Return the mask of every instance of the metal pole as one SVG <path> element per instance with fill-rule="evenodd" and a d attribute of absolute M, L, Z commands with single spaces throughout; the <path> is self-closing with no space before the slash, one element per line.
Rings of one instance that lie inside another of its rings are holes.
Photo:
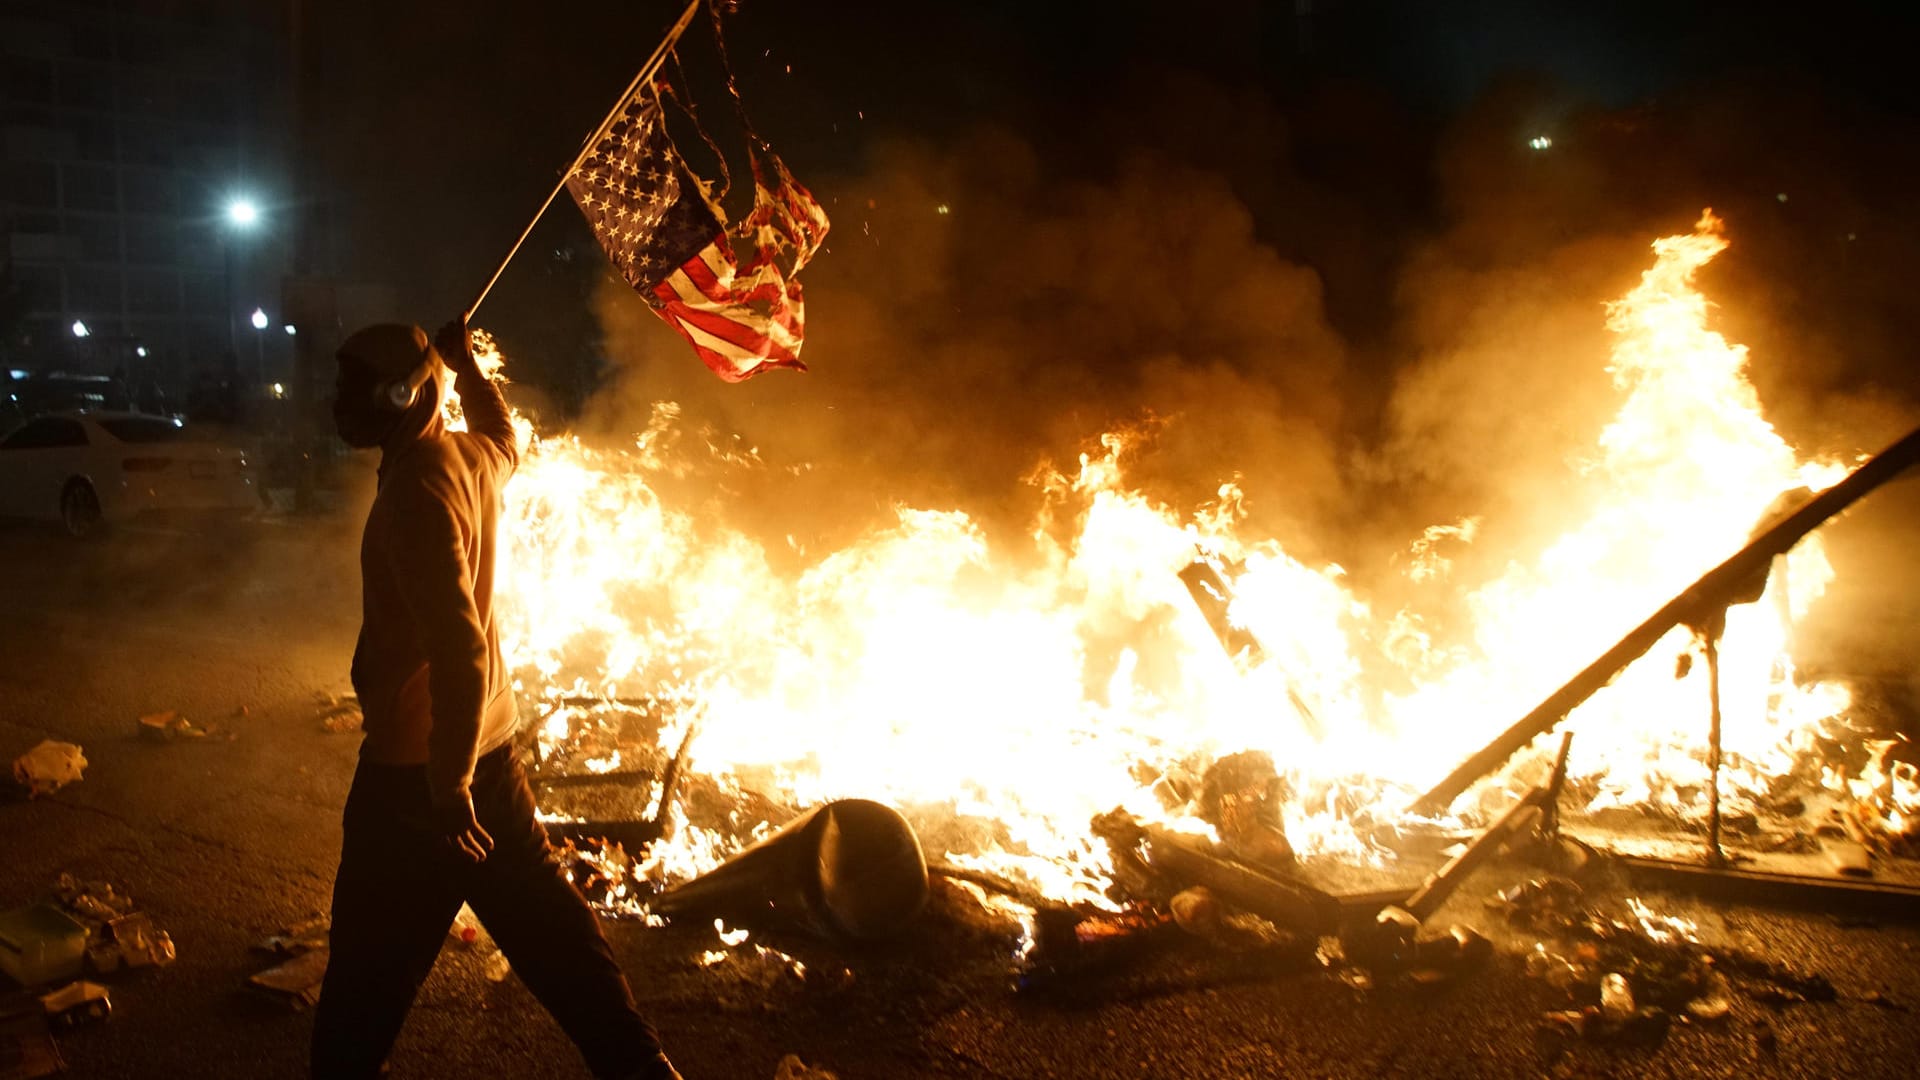
<path fill-rule="evenodd" d="M 1708 864 L 1717 867 L 1727 865 L 1721 841 L 1722 826 L 1720 789 L 1719 785 L 1722 762 L 1722 723 L 1720 666 L 1718 640 L 1725 626 L 1725 611 L 1720 611 L 1704 627 L 1704 647 L 1709 687 L 1710 721 L 1708 763 L 1709 769 L 1709 795 Z"/>
<path fill-rule="evenodd" d="M 623 109 L 635 91 L 653 76 L 673 46 L 689 25 L 702 0 L 691 0 L 637 75 L 632 80 L 600 123 L 583 143 L 575 159 L 561 174 L 559 179 L 465 312 L 463 318 L 470 320 L 540 219 L 558 195 L 574 172 L 590 153 L 601 136 Z"/>
<path fill-rule="evenodd" d="M 1444 812 L 1459 795 L 1539 735 L 1551 730 L 1574 708 L 1611 681 L 1625 667 L 1645 653 L 1672 628 L 1699 617 L 1715 604 L 1721 607 L 1775 556 L 1783 554 L 1812 530 L 1920 460 L 1920 429 L 1916 429 L 1752 539 L 1746 546 L 1700 578 L 1520 720 L 1466 760 L 1410 806 L 1411 812 L 1431 816 Z"/>

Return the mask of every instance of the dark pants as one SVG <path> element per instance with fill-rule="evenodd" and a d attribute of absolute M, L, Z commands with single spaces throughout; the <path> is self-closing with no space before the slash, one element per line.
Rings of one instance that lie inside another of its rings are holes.
<path fill-rule="evenodd" d="M 656 1034 L 635 1009 L 629 988 L 590 908 L 551 856 L 544 828 L 535 820 L 532 791 L 510 746 L 480 758 L 471 789 L 478 820 L 494 839 L 495 849 L 481 865 L 469 864 L 425 824 L 431 806 L 424 767 L 359 763 L 345 808 L 343 850 L 334 890 L 330 957 L 316 1014 L 312 1051 L 313 1075 L 322 1079 L 377 1077 L 421 983 L 427 975 L 463 901 L 469 904 L 521 979 L 573 1040 L 597 1077 L 618 1077 L 639 1074 L 659 1051 Z"/>

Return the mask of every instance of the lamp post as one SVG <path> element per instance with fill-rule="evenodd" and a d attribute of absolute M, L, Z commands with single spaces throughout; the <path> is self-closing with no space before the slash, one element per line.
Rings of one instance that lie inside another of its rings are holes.
<path fill-rule="evenodd" d="M 265 384 L 264 355 L 264 333 L 270 322 L 269 318 L 261 307 L 256 307 L 250 317 L 250 323 L 256 331 L 255 339 L 256 349 L 256 372 L 257 378 L 261 383 Z"/>
<path fill-rule="evenodd" d="M 226 320 L 229 325 L 229 353 L 237 359 L 237 330 L 234 305 L 234 246 L 236 234 L 250 233 L 259 225 L 261 215 L 258 205 L 248 196 L 235 196 L 227 202 L 224 214 L 226 228 L 223 234 L 223 248 L 225 275 L 225 296 Z"/>

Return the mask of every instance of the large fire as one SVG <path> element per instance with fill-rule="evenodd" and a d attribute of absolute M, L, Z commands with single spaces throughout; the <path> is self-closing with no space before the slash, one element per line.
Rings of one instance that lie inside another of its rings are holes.
<path fill-rule="evenodd" d="M 512 486 L 500 580 L 509 657 L 548 754 L 587 770 L 618 768 L 620 718 L 639 712 L 657 726 L 653 765 L 691 730 L 689 772 L 799 808 L 842 795 L 892 802 L 917 822 L 944 821 L 929 857 L 1021 878 L 1055 898 L 1103 903 L 1108 866 L 1089 819 L 1118 805 L 1153 821 L 1171 815 L 1151 788 L 1167 770 L 1197 772 L 1221 754 L 1266 750 L 1291 786 L 1285 830 L 1301 854 L 1381 860 L 1370 831 L 1698 575 L 1735 550 L 1783 493 L 1833 484 L 1845 466 L 1803 461 L 1762 416 L 1742 348 L 1712 330 L 1693 275 L 1727 245 L 1710 212 L 1690 234 L 1661 239 L 1638 287 L 1606 309 L 1619 410 L 1585 460 L 1569 464 L 1563 533 L 1538 550 L 1507 553 L 1507 571 L 1470 589 L 1467 625 L 1440 630 L 1419 610 L 1378 611 L 1345 583 L 1341 567 L 1303 565 L 1274 541 L 1247 535 L 1236 489 L 1188 513 L 1128 486 L 1129 435 L 1108 435 L 1072 469 L 1041 471 L 1045 509 L 1022 551 L 997 550 L 965 512 L 898 506 L 893 524 L 790 573 L 760 542 L 662 497 L 660 479 L 676 471 L 671 405 L 624 451 L 593 450 L 568 437 L 534 437 Z M 1706 798 L 1704 665 L 1676 678 L 1675 658 L 1699 649 L 1682 629 L 1573 714 L 1573 773 L 1600 803 L 1660 804 L 1684 812 Z M 1733 608 L 1721 649 L 1728 800 L 1751 797 L 1792 767 L 1811 726 L 1848 706 L 1840 687 L 1797 685 L 1785 648 L 1793 621 L 1820 594 L 1831 573 L 1817 540 L 1799 545 L 1760 602 Z M 1263 663 L 1230 660 L 1177 574 L 1200 554 L 1237 573 L 1232 617 L 1262 642 Z M 713 864 L 752 830 L 753 820 L 718 833 L 680 819 L 671 843 L 656 845 L 647 870 L 676 880 Z M 1474 541 L 1477 520 L 1440 525 L 1411 540 L 1404 572 L 1417 580 L 1445 574 L 1443 553 Z"/>

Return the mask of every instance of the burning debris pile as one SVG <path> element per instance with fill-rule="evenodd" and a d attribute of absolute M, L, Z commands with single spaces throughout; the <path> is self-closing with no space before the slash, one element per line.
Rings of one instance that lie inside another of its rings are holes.
<path fill-rule="evenodd" d="M 570 844 L 576 881 L 609 912 L 702 922 L 778 911 L 800 928 L 854 939 L 898 930 L 927 898 L 961 889 L 1020 922 L 1020 970 L 1040 981 L 1146 942 L 1198 939 L 1400 980 L 1442 980 L 1489 959 L 1495 945 L 1475 928 L 1426 926 L 1465 879 L 1504 849 L 1567 872 L 1601 860 L 1559 830 L 1564 821 L 1624 849 L 1654 833 L 1699 836 L 1713 867 L 1785 850 L 1857 848 L 1856 865 L 1911 843 L 1920 777 L 1899 733 L 1862 723 L 1848 684 L 1797 677 L 1790 634 L 1833 577 L 1815 528 L 1920 457 L 1920 434 L 1862 466 L 1804 460 L 1762 417 L 1741 349 L 1711 330 L 1692 276 L 1727 244 L 1710 213 L 1691 234 L 1660 239 L 1641 285 L 1608 309 L 1619 410 L 1566 480 L 1565 527 L 1542 546 L 1476 562 L 1498 568 L 1476 584 L 1453 582 L 1452 556 L 1491 531 L 1476 518 L 1427 530 L 1405 561 L 1407 606 L 1377 612 L 1336 566 L 1308 566 L 1274 541 L 1249 538 L 1237 489 L 1186 515 L 1127 485 L 1131 436 L 1109 435 L 1071 471 L 1042 470 L 1030 551 L 1002 552 L 966 513 L 897 507 L 893 524 L 823 556 L 773 549 L 725 523 L 725 506 L 684 507 L 665 495 L 689 474 L 670 406 L 623 452 L 531 436 L 508 506 L 513 544 L 501 564 L 505 649 L 538 720 L 536 781 L 550 830 Z M 1527 964 L 1571 996 L 1549 1025 L 1577 1038 L 1654 1038 L 1675 1018 L 1708 1023 L 1723 1015 L 1727 980 L 1762 977 L 1641 916 L 1637 928 L 1581 908 L 1577 886 L 1550 879 L 1506 896 L 1503 910 L 1547 933 Z M 1404 883 L 1451 845 L 1450 857 L 1415 889 Z"/>
<path fill-rule="evenodd" d="M 1710 213 L 1694 233 L 1657 241 L 1655 267 L 1609 313 L 1620 410 L 1568 481 L 1570 528 L 1468 594 L 1466 623 L 1409 607 L 1383 617 L 1347 588 L 1340 567 L 1308 567 L 1271 541 L 1247 540 L 1235 490 L 1188 518 L 1125 486 L 1126 437 L 1110 436 L 1072 472 L 1043 472 L 1033 552 L 1003 558 L 962 512 L 898 509 L 896 525 L 790 572 L 752 537 L 669 502 L 662 482 L 686 473 L 669 409 L 624 452 L 591 450 L 570 439 L 534 440 L 511 493 L 514 546 L 502 562 L 508 654 L 542 716 L 537 740 L 551 815 L 579 819 L 566 832 L 626 840 L 626 867 L 596 870 L 608 905 L 638 913 L 648 893 L 706 870 L 802 811 L 843 795 L 878 799 L 901 809 L 947 865 L 1008 878 L 1053 901 L 1111 907 L 1117 853 L 1090 824 L 1116 807 L 1168 835 L 1207 834 L 1256 863 L 1334 861 L 1379 868 L 1398 859 L 1394 836 L 1423 818 L 1462 828 L 1494 819 L 1547 761 L 1527 745 L 1562 719 L 1582 734 L 1567 770 L 1573 817 L 1648 813 L 1704 830 L 1713 807 L 1735 841 L 1763 808 L 1833 811 L 1882 846 L 1902 843 L 1920 788 L 1891 733 L 1851 731 L 1848 687 L 1796 680 L 1788 633 L 1832 576 L 1814 528 L 1845 464 L 1804 462 L 1761 417 L 1742 350 L 1706 327 L 1707 305 L 1691 279 L 1726 243 Z M 1712 615 L 1689 576 L 1758 537 L 1780 540 L 1736 571 L 1754 593 Z M 1411 582 L 1446 583 L 1445 551 L 1475 535 L 1472 523 L 1421 537 L 1407 571 Z M 1676 594 L 1681 596 L 1610 651 L 1612 637 Z M 1551 696 L 1553 672 L 1583 675 Z M 1779 533 L 1782 506 L 1800 526 Z"/>

